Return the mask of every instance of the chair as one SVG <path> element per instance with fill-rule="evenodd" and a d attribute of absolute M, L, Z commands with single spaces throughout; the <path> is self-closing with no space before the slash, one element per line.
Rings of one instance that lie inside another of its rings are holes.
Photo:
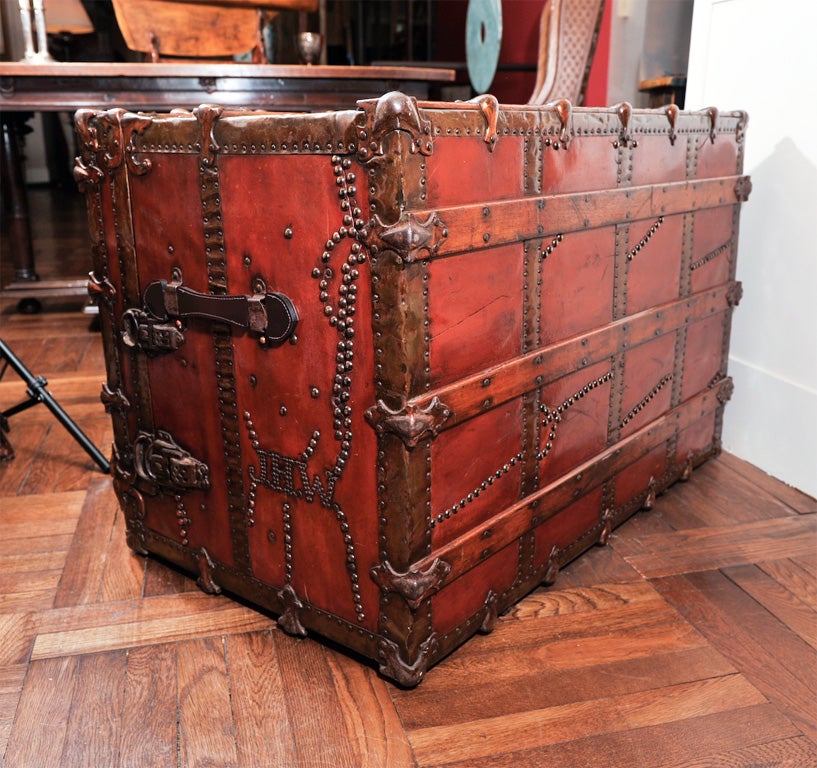
<path fill-rule="evenodd" d="M 283 10 L 316 11 L 319 0 L 113 0 L 116 18 L 128 49 L 148 54 L 154 63 L 165 57 L 181 57 L 201 59 L 226 58 L 252 50 L 254 62 L 265 62 L 260 34 L 262 13 Z"/>
<path fill-rule="evenodd" d="M 537 64 L 537 78 L 533 93 L 528 102 L 533 105 L 540 105 L 559 99 L 567 99 L 577 105 L 582 105 L 606 0 L 546 0 L 540 19 L 539 54 Z"/>

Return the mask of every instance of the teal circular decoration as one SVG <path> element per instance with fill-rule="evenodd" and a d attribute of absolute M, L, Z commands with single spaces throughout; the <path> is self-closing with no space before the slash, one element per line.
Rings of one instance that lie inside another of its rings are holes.
<path fill-rule="evenodd" d="M 478 94 L 486 93 L 490 87 L 495 75 L 499 57 L 502 35 L 502 13 L 501 0 L 469 0 L 466 21 L 466 52 L 467 66 L 471 85 Z"/>

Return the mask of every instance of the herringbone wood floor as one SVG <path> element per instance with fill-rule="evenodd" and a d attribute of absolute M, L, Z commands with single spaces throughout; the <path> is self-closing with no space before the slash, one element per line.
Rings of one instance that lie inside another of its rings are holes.
<path fill-rule="evenodd" d="M 563 571 L 554 587 L 535 591 L 499 620 L 492 635 L 478 636 L 430 672 L 417 690 L 398 690 L 362 663 L 314 639 L 296 640 L 282 633 L 270 618 L 226 597 L 205 596 L 187 576 L 129 552 L 111 485 L 42 405 L 12 418 L 10 437 L 18 456 L 0 468 L 0 765 L 4 768 L 194 766 L 305 768 L 444 766 L 449 768 L 560 767 L 640 768 L 786 766 L 804 768 L 817 766 L 817 502 L 728 454 L 710 462 L 615 532 L 608 547 L 593 549 Z M 97 398 L 104 372 L 100 339 L 76 308 L 49 307 L 37 317 L 15 315 L 7 305 L 0 316 L 0 333 L 33 372 L 48 377 L 50 390 L 98 445 L 111 443 L 110 423 Z M 9 371 L 0 383 L 0 410 L 24 398 L 24 385 Z"/>

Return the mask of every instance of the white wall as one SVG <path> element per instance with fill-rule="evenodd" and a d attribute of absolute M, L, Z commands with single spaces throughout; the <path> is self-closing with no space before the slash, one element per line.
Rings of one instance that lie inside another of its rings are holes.
<path fill-rule="evenodd" d="M 647 0 L 613 0 L 611 30 L 607 101 L 610 105 L 626 101 L 637 107 L 647 107 L 648 96 L 638 92 L 637 87 L 640 80 L 640 66 L 642 55 L 647 12 Z"/>
<path fill-rule="evenodd" d="M 608 103 L 612 105 L 626 100 L 636 107 L 647 107 L 649 98 L 647 94 L 638 91 L 639 81 L 668 75 L 685 74 L 689 36 L 689 18 L 694 0 L 606 0 L 612 4 L 611 38 L 608 78 Z"/>
<path fill-rule="evenodd" d="M 744 171 L 752 175 L 753 191 L 742 211 L 737 276 L 743 282 L 744 298 L 735 311 L 729 370 L 735 381 L 735 393 L 725 413 L 723 448 L 810 494 L 817 497 L 817 98 L 817 41 L 817 2 L 794 0 L 695 0 L 686 101 L 688 110 L 714 105 L 722 109 L 746 109 L 749 115 Z"/>

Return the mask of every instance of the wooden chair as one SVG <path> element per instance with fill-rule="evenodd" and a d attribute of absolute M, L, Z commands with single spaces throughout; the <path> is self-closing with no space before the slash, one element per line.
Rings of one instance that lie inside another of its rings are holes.
<path fill-rule="evenodd" d="M 253 51 L 253 61 L 265 62 L 260 34 L 262 14 L 270 15 L 282 10 L 315 11 L 319 0 L 113 0 L 117 21 L 127 46 L 132 50 L 148 54 L 153 62 L 157 62 L 166 57 L 206 59 L 227 58 L 239 53 Z"/>
<path fill-rule="evenodd" d="M 582 105 L 606 0 L 546 0 L 541 16 L 536 82 L 529 104 L 543 104 L 559 99 L 569 99 L 573 104 Z"/>

